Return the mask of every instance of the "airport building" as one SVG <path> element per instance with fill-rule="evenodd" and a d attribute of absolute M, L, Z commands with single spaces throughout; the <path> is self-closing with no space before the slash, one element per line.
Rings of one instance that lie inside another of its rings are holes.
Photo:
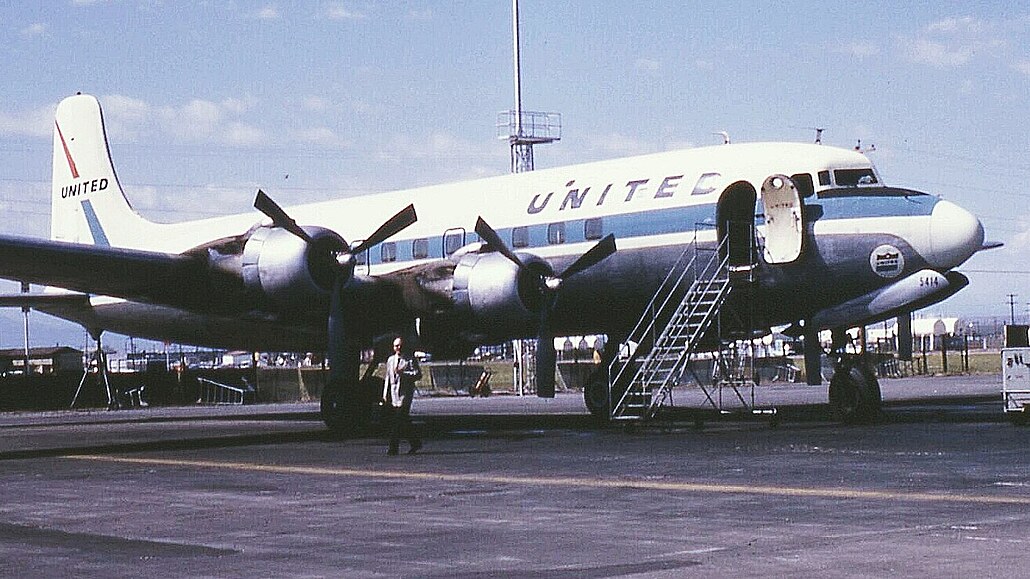
<path fill-rule="evenodd" d="M 50 347 L 34 347 L 28 349 L 28 365 L 30 374 L 48 374 L 67 371 L 76 371 L 81 372 L 83 368 L 83 351 L 65 346 L 52 346 Z M 0 350 L 0 373 L 5 374 L 25 374 L 26 350 L 22 348 Z"/>

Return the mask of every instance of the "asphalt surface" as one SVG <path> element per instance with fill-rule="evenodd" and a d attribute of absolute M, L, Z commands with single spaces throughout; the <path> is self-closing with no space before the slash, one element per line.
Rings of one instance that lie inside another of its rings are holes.
<path fill-rule="evenodd" d="M 825 407 L 825 387 L 771 384 L 756 390 L 756 404 L 777 409 L 775 428 L 769 419 L 678 410 L 669 421 L 642 428 L 597 427 L 588 419 L 579 394 L 561 394 L 552 400 L 495 396 L 487 399 L 422 397 L 415 402 L 416 419 L 427 438 L 421 453 L 387 458 L 382 438 L 336 441 L 325 435 L 313 404 L 208 408 L 149 408 L 140 410 L 0 414 L 0 576 L 382 577 L 387 576 L 470 578 L 496 577 L 869 576 L 1025 576 L 1030 548 L 1030 428 L 1009 425 L 1002 413 L 999 376 L 884 380 L 885 418 L 874 426 L 839 426 Z M 673 396 L 678 405 L 692 406 L 698 391 L 681 389 Z"/>

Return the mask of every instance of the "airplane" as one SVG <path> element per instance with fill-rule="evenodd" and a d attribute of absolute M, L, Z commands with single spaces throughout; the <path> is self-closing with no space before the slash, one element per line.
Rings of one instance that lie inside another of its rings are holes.
<path fill-rule="evenodd" d="M 253 205 L 261 212 L 166 224 L 145 220 L 129 203 L 113 168 L 100 104 L 94 96 L 79 94 L 60 101 L 55 117 L 50 239 L 0 236 L 0 277 L 47 286 L 43 293 L 4 296 L 0 304 L 30 306 L 83 326 L 97 339 L 106 331 L 170 342 L 258 351 L 325 351 L 331 371 L 321 402 L 322 417 L 330 430 L 344 435 L 365 432 L 376 395 L 360 376 L 361 353 L 403 335 L 420 350 L 445 359 L 468 354 L 478 345 L 537 338 L 536 381 L 540 396 L 554 396 L 554 335 L 607 334 L 612 345 L 623 341 L 676 260 L 691 246 L 713 247 L 726 240 L 730 269 L 749 272 L 752 290 L 747 292 L 761 333 L 785 324 L 804 336 L 876 322 L 942 301 L 969 283 L 955 268 L 986 245 L 981 221 L 960 206 L 927 193 L 885 185 L 871 161 L 863 153 L 814 143 L 735 143 L 616 159 L 448 184 L 343 198 L 283 208 L 260 190 Z M 876 377 L 860 362 L 837 355 L 836 408 L 846 416 L 868 419 L 881 405 Z M 609 347 L 598 370 L 583 386 L 587 409 L 601 417 L 610 409 L 607 364 L 620 348 Z M 806 361 L 820 361 L 817 341 L 806 339 Z"/>

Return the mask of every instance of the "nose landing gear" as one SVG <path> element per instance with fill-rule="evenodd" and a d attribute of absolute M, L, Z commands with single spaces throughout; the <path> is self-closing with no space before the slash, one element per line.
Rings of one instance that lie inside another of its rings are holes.
<path fill-rule="evenodd" d="M 861 354 L 838 353 L 834 365 L 835 370 L 829 386 L 828 395 L 830 406 L 837 418 L 846 424 L 869 424 L 877 421 L 880 416 L 882 403 L 880 387 L 875 372 Z"/>

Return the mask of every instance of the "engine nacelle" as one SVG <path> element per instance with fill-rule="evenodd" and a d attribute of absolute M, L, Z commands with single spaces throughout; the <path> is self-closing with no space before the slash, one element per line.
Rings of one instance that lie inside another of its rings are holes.
<path fill-rule="evenodd" d="M 520 271 L 516 265 L 499 253 L 472 253 L 462 256 L 454 270 L 451 297 L 455 313 L 467 320 L 476 340 L 488 341 L 520 335 L 535 335 L 544 298 L 539 285 L 539 272 L 549 276 L 553 273 L 547 262 L 535 256 L 520 254 L 520 258 L 530 271 Z"/>
<path fill-rule="evenodd" d="M 267 304 L 278 311 L 308 311 L 312 313 L 322 311 L 327 307 L 335 276 L 340 274 L 340 268 L 335 259 L 335 253 L 347 249 L 345 240 L 333 231 L 316 227 L 303 228 L 315 241 L 309 244 L 295 235 L 279 227 L 262 227 L 255 230 L 248 238 L 243 248 L 241 273 L 246 291 L 262 304 Z"/>

